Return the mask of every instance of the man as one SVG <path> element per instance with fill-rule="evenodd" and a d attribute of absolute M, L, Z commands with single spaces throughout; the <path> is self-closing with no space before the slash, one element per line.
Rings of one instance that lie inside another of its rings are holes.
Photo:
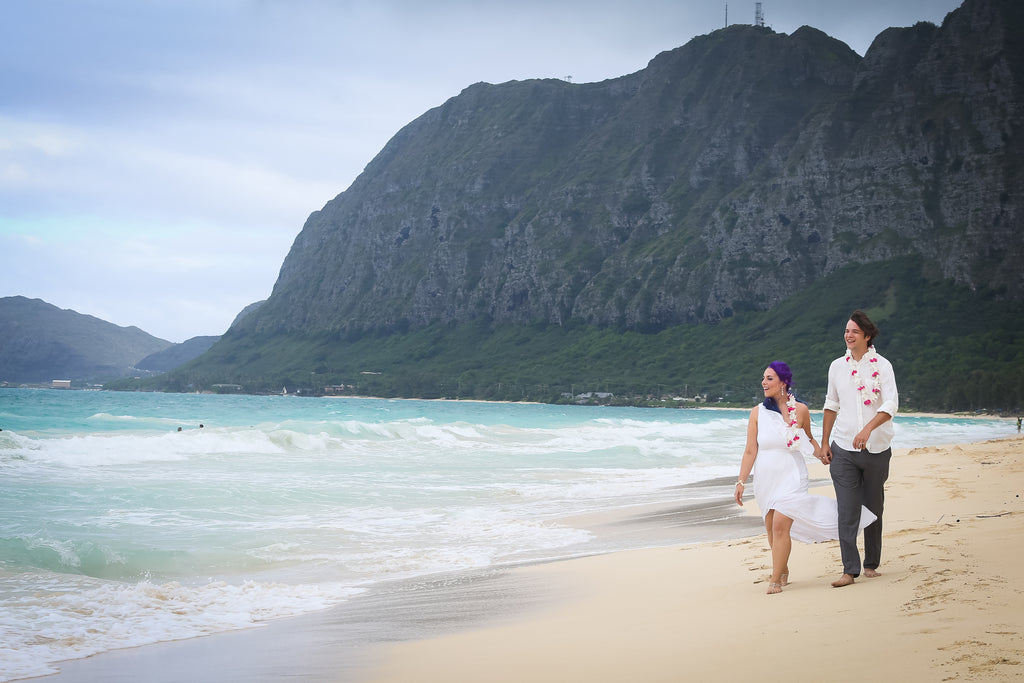
<path fill-rule="evenodd" d="M 873 344 L 880 331 L 862 310 L 856 310 L 850 317 L 845 329 L 847 353 L 831 363 L 828 374 L 828 388 L 824 406 L 823 427 L 819 459 L 830 467 L 838 505 L 840 546 L 843 564 L 843 575 L 831 584 L 836 588 L 851 585 L 861 572 L 861 559 L 857 544 L 861 506 L 867 507 L 878 519 L 864 529 L 864 576 L 877 578 L 881 555 L 884 484 L 888 476 L 893 432 L 892 419 L 898 409 L 898 394 L 892 364 L 875 351 Z"/>

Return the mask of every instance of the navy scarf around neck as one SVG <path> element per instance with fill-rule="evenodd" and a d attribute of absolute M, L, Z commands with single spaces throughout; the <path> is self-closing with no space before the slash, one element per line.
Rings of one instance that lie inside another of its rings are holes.
<path fill-rule="evenodd" d="M 764 407 L 775 412 L 779 413 L 781 415 L 783 414 L 780 407 L 776 403 L 774 399 L 769 397 L 764 399 L 763 403 Z M 797 402 L 804 403 L 795 393 L 791 389 L 791 393 L 793 393 L 794 397 Z"/>

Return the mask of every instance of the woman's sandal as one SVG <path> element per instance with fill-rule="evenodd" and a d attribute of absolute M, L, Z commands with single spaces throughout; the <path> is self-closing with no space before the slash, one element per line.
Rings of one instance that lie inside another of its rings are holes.
<path fill-rule="evenodd" d="M 789 583 L 788 578 L 789 574 L 788 573 L 784 573 L 780 575 L 780 577 L 781 581 L 780 586 L 787 586 Z"/>
<path fill-rule="evenodd" d="M 783 584 L 770 582 L 768 587 L 767 594 L 774 594 L 781 593 Z"/>

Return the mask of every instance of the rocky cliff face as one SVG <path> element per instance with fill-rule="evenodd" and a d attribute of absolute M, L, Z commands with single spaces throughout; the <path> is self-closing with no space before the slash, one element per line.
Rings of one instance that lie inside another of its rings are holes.
<path fill-rule="evenodd" d="M 714 321 L 744 310 L 768 310 L 796 291 L 817 285 L 845 264 L 884 261 L 911 254 L 923 255 L 932 276 L 999 290 L 1009 299 L 1023 296 L 1021 107 L 1024 70 L 1024 10 L 1016 0 L 968 0 L 939 27 L 927 24 L 880 33 L 865 57 L 807 26 L 788 36 L 753 26 L 731 26 L 659 55 L 641 72 L 598 83 L 577 84 L 548 80 L 475 85 L 409 124 L 389 142 L 349 189 L 310 216 L 287 257 L 270 300 L 228 331 L 231 337 L 249 333 L 350 334 L 483 318 L 515 323 L 579 321 L 648 331 L 686 322 Z"/>

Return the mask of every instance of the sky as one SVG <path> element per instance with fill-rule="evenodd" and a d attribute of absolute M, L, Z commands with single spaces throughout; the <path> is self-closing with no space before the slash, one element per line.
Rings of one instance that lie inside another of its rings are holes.
<path fill-rule="evenodd" d="M 756 2 L 688 0 L 39 0 L 0 0 L 0 297 L 21 295 L 143 331 L 171 342 L 224 333 L 242 307 L 270 296 L 282 263 L 307 217 L 346 188 L 401 127 L 475 83 L 556 77 L 584 84 L 641 71 L 654 56 L 729 24 L 754 23 Z M 863 55 L 876 35 L 888 27 L 942 21 L 962 0 L 763 0 L 764 25 L 788 35 L 804 24 L 824 31 Z"/>

